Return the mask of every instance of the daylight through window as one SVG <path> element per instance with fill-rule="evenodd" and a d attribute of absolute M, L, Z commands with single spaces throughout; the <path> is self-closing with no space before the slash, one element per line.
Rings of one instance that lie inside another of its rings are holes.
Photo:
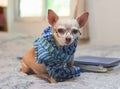
<path fill-rule="evenodd" d="M 54 10 L 59 16 L 69 16 L 70 14 L 70 0 L 19 0 L 19 16 L 22 17 L 41 17 L 42 15 L 46 15 L 47 10 L 50 9 Z"/>

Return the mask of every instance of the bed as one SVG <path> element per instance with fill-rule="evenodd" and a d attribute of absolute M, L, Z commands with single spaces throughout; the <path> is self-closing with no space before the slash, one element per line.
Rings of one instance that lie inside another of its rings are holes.
<path fill-rule="evenodd" d="M 22 56 L 23 56 L 26 51 L 31 47 L 32 47 L 32 44 L 35 39 L 35 38 L 29 35 L 17 33 L 6 33 L 0 32 L 0 89 L 120 89 L 120 70 L 119 68 L 113 71 L 111 71 L 107 73 L 102 73 L 86 72 L 82 72 L 80 77 L 73 79 L 67 80 L 69 81 L 62 82 L 55 84 L 51 84 L 43 80 L 38 78 L 33 75 L 29 75 L 29 76 L 25 74 L 20 72 L 20 66 L 21 68 L 20 62 L 21 61 L 17 59 L 17 57 Z M 79 45 L 76 52 L 75 57 L 80 56 L 86 56 L 84 55 L 93 56 L 97 56 L 112 57 L 116 57 L 120 58 L 120 46 L 104 46 L 86 45 Z"/>

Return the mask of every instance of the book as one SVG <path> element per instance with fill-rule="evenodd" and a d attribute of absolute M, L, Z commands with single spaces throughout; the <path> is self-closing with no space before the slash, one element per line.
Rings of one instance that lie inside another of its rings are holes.
<path fill-rule="evenodd" d="M 120 58 L 116 58 L 102 57 L 88 56 L 82 56 L 75 58 L 75 64 L 73 65 L 78 66 L 80 67 L 82 71 L 86 71 L 101 72 L 107 72 L 114 69 L 119 68 L 120 68 L 119 63 L 120 65 Z"/>

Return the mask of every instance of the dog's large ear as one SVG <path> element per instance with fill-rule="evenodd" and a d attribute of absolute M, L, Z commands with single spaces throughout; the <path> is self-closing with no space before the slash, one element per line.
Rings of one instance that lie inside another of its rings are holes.
<path fill-rule="evenodd" d="M 53 10 L 49 9 L 48 12 L 48 20 L 49 24 L 53 26 L 57 21 L 59 17 L 57 15 Z"/>
<path fill-rule="evenodd" d="M 83 27 L 88 19 L 89 14 L 90 13 L 86 12 L 85 13 L 78 17 L 77 20 L 81 28 L 82 27 Z"/>

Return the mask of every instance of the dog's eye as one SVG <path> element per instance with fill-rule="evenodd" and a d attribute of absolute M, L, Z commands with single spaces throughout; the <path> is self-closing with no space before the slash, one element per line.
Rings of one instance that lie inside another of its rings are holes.
<path fill-rule="evenodd" d="M 58 33 L 63 34 L 65 33 L 65 30 L 60 28 L 58 29 Z"/>
<path fill-rule="evenodd" d="M 73 29 L 71 33 L 74 34 L 80 33 L 79 32 L 79 30 L 75 29 Z"/>

